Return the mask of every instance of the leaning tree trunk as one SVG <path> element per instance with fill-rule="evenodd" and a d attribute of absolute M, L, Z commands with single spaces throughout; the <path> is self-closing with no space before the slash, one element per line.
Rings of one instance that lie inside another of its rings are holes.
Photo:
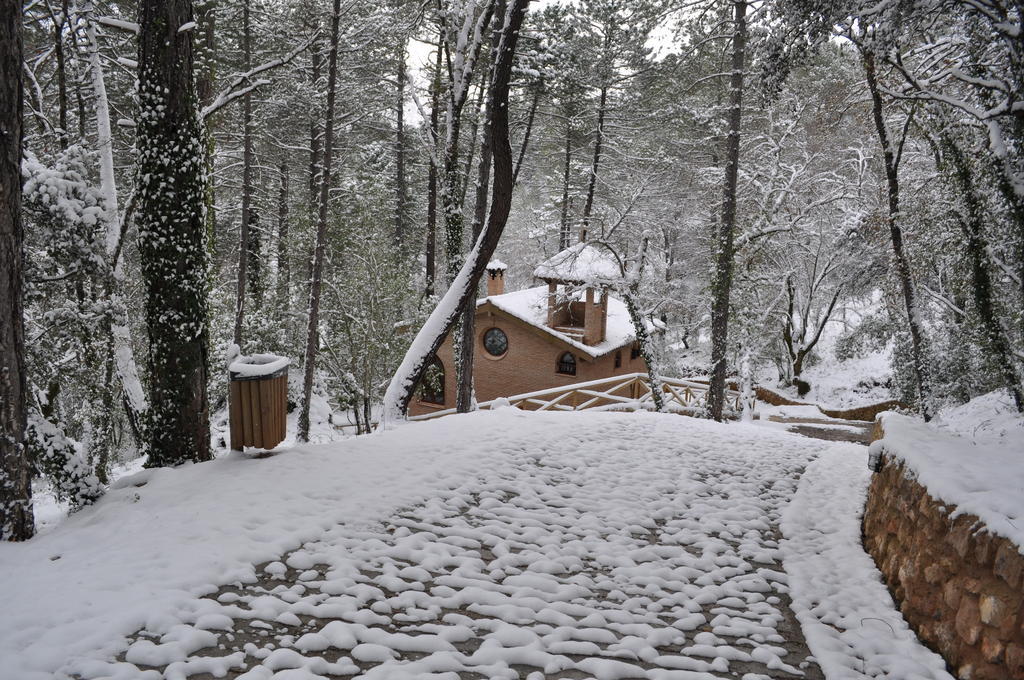
<path fill-rule="evenodd" d="M 530 0 L 512 0 L 503 28 L 487 101 L 493 162 L 493 178 L 490 210 L 486 227 L 446 293 L 421 328 L 392 379 L 385 394 L 382 415 L 382 426 L 404 417 L 416 389 L 432 359 L 470 300 L 475 296 L 479 282 L 503 232 L 511 207 L 513 163 L 509 139 L 508 98 L 514 54 L 523 20 Z"/>
<path fill-rule="evenodd" d="M 728 322 L 733 271 L 734 249 L 734 233 L 736 218 L 738 172 L 742 118 L 742 104 L 747 27 L 746 22 L 747 3 L 742 0 L 734 4 L 734 20 L 731 62 L 729 128 L 726 146 L 726 160 L 721 218 L 717 230 L 715 246 L 715 269 L 712 287 L 712 319 L 711 377 L 708 390 L 708 407 L 710 415 L 716 421 L 722 421 L 725 402 L 726 360 L 728 341 Z"/>
<path fill-rule="evenodd" d="M 339 36 L 340 0 L 334 0 L 331 24 L 331 40 L 328 64 L 327 108 L 324 126 L 324 154 L 320 177 L 320 193 L 318 205 L 318 223 L 310 286 L 308 320 L 304 364 L 303 402 L 299 413 L 297 439 L 302 442 L 308 441 L 310 425 L 309 415 L 319 338 L 318 326 L 324 255 L 327 231 L 329 186 L 331 181 L 337 73 L 337 59 Z"/>
<path fill-rule="evenodd" d="M 871 96 L 873 120 L 882 150 L 887 184 L 888 204 L 887 222 L 889 227 L 897 273 L 907 314 L 908 329 L 911 335 L 914 371 L 917 382 L 922 416 L 926 422 L 931 419 L 930 388 L 924 354 L 925 350 L 920 318 L 913 285 L 909 259 L 904 250 L 902 229 L 899 220 L 900 192 L 897 161 L 883 116 L 883 105 L 880 92 L 878 88 L 874 56 L 870 49 L 861 47 L 861 51 L 864 69 Z"/>
<path fill-rule="evenodd" d="M 233 343 L 241 347 L 246 303 L 246 289 L 249 276 L 248 263 L 250 256 L 250 229 L 252 194 L 253 154 L 253 128 L 252 95 L 250 91 L 243 95 L 243 167 L 240 234 L 237 269 L 236 298 Z M 249 0 L 243 0 L 242 10 L 243 46 L 243 65 L 245 72 L 251 71 L 252 65 L 250 5 Z"/>
<path fill-rule="evenodd" d="M 0 541 L 30 539 L 34 532 L 34 519 L 31 500 L 31 478 L 25 443 L 27 389 L 25 371 L 22 275 L 23 271 L 23 229 L 21 220 L 22 92 L 22 66 L 21 3 L 16 0 L 0 0 L 0 132 L 0 201 Z"/>
<path fill-rule="evenodd" d="M 163 466 L 210 459 L 209 415 L 206 386 L 208 341 L 207 270 L 203 208 L 206 189 L 203 140 L 192 73 L 192 32 L 178 30 L 193 20 L 191 0 L 141 0 L 139 7 L 140 28 L 138 70 L 139 113 L 137 131 L 138 169 L 138 201 L 137 222 L 141 269 L 145 281 L 151 391 L 149 428 L 149 467 Z"/>

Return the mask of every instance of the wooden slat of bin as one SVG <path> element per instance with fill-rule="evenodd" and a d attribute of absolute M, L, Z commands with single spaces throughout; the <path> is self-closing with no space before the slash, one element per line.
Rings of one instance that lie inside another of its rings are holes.
<path fill-rule="evenodd" d="M 262 439 L 261 446 L 267 449 L 271 448 L 276 445 L 275 436 L 275 428 L 273 420 L 275 411 L 273 407 L 272 384 L 273 380 L 262 380 L 257 382 L 259 386 L 260 400 L 260 418 L 259 425 Z"/>
<path fill-rule="evenodd" d="M 242 422 L 243 445 L 247 446 L 251 446 L 252 442 L 252 426 L 250 408 L 251 397 L 249 390 L 250 382 L 239 382 L 241 399 L 240 414 Z"/>
<path fill-rule="evenodd" d="M 285 441 L 287 434 L 287 374 L 277 379 L 278 395 L 278 402 L 276 406 L 276 410 L 279 419 L 278 426 L 278 434 L 281 441 Z"/>
<path fill-rule="evenodd" d="M 243 441 L 244 435 L 242 430 L 241 405 L 241 387 L 239 382 L 233 381 L 229 383 L 230 388 L 229 395 L 229 413 L 230 435 L 230 445 L 232 450 L 243 450 L 244 445 Z"/>
<path fill-rule="evenodd" d="M 261 437 L 257 427 L 259 415 L 259 406 L 258 402 L 259 396 L 257 384 L 255 381 L 245 381 L 245 389 L 248 397 L 246 403 L 248 407 L 246 433 L 246 446 L 255 447 L 261 446 Z"/>

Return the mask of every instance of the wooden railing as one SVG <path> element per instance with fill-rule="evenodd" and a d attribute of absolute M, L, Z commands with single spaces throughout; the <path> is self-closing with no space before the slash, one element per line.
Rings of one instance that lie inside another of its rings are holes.
<path fill-rule="evenodd" d="M 584 382 L 496 399 L 478 404 L 478 409 L 487 410 L 499 405 L 509 404 L 523 410 L 538 411 L 550 410 L 556 411 L 607 410 L 627 411 L 654 410 L 654 402 L 647 373 L 632 373 L 613 377 Z M 668 411 L 687 412 L 701 406 L 706 402 L 708 385 L 700 382 L 673 378 L 661 377 L 662 388 Z M 726 403 L 738 411 L 742 410 L 742 396 L 738 391 L 726 390 Z M 409 417 L 410 421 L 425 420 L 455 413 L 456 409 L 446 409 L 441 411 Z"/>

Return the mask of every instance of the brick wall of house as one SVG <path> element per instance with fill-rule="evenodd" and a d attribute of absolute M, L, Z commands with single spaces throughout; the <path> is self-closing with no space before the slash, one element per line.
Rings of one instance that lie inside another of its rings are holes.
<path fill-rule="evenodd" d="M 566 347 L 546 338 L 524 322 L 490 312 L 486 307 L 477 313 L 474 376 L 478 402 L 486 401 L 503 396 L 509 396 L 623 374 L 646 371 L 646 366 L 641 355 L 631 360 L 630 344 L 621 348 L 621 367 L 614 368 L 616 350 L 594 360 L 574 351 L 577 362 L 576 376 L 563 375 L 556 372 L 556 363 Z M 456 379 L 452 357 L 451 337 L 444 342 L 437 354 L 445 368 L 445 405 L 430 404 L 416 399 L 410 404 L 409 415 L 418 415 L 455 406 Z M 509 343 L 508 351 L 500 358 L 491 357 L 484 349 L 482 342 L 483 334 L 492 327 L 498 327 L 506 333 Z"/>
<path fill-rule="evenodd" d="M 977 516 L 965 514 L 951 519 L 957 508 L 934 500 L 920 484 L 908 477 L 902 461 L 883 454 L 885 461 L 882 470 L 872 477 L 863 525 L 865 546 L 875 561 L 903 615 L 924 643 L 943 656 L 960 680 L 1024 680 L 1024 559 L 1015 543 L 987 532 Z"/>

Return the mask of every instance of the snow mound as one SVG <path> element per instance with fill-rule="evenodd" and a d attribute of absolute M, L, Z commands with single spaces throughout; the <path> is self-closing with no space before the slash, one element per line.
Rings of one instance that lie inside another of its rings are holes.
<path fill-rule="evenodd" d="M 977 397 L 964 404 L 943 409 L 937 415 L 932 424 L 946 431 L 970 440 L 977 444 L 997 444 L 1014 447 L 1019 451 L 1024 451 L 1024 415 L 1017 412 L 1012 398 L 1007 389 L 1001 389 Z"/>

